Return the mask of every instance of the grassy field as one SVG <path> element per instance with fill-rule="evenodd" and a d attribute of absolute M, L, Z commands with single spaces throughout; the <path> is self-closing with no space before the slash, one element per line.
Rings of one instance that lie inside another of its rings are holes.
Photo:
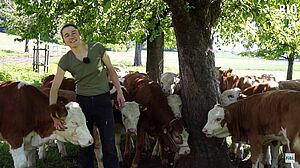
<path fill-rule="evenodd" d="M 50 74 L 54 74 L 56 70 L 57 64 L 61 54 L 54 55 L 50 57 L 49 73 L 45 73 L 42 71 L 38 73 L 36 72 L 32 72 L 32 47 L 34 43 L 30 41 L 30 53 L 25 54 L 23 53 L 24 47 L 24 42 L 17 42 L 13 40 L 16 36 L 11 36 L 0 32 L 0 80 L 21 80 L 39 86 L 42 78 Z M 230 54 L 217 52 L 216 55 L 216 66 L 220 66 L 223 69 L 232 68 L 234 73 L 240 76 L 247 75 L 255 75 L 259 76 L 262 74 L 274 74 L 278 80 L 284 80 L 286 77 L 287 61 L 275 61 L 256 58 L 248 58 Z M 68 167 L 66 168 L 76 167 L 76 158 L 75 160 L 77 147 L 70 145 L 66 148 L 69 151 L 70 157 L 63 160 L 58 156 L 57 148 L 49 146 L 48 151 L 47 159 L 38 161 L 38 167 L 43 168 L 53 168 L 51 167 L 61 168 Z M 146 58 L 146 51 L 142 51 L 142 62 L 143 66 L 136 67 L 132 66 L 134 59 L 134 49 L 132 49 L 127 52 L 108 52 L 109 55 L 113 64 L 125 64 L 129 70 L 145 72 Z M 176 52 L 164 52 L 164 71 L 178 72 L 178 56 Z M 13 167 L 11 157 L 8 151 L 8 147 L 5 143 L 0 141 L 0 168 L 9 168 Z M 293 79 L 300 79 L 300 69 L 299 62 L 294 62 L 294 72 Z M 62 47 L 64 46 L 55 44 L 55 46 Z"/>

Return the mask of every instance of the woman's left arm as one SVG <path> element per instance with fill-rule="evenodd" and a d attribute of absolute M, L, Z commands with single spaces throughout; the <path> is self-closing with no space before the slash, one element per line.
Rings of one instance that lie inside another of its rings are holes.
<path fill-rule="evenodd" d="M 112 64 L 111 63 L 109 56 L 105 51 L 102 59 L 102 60 L 106 66 L 107 68 L 110 79 L 115 87 L 117 91 L 117 100 L 119 107 L 119 108 L 123 108 L 123 107 L 125 103 L 125 98 L 124 98 L 120 84 L 120 82 L 118 78 L 118 76 Z"/>

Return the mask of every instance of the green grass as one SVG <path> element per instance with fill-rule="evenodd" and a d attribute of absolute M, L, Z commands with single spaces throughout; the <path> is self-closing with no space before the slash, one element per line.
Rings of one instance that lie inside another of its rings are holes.
<path fill-rule="evenodd" d="M 37 159 L 37 168 L 74 168 L 78 167 L 77 164 L 77 154 L 79 147 L 68 143 L 65 143 L 66 148 L 68 155 L 67 157 L 61 158 L 57 147 L 53 144 L 47 144 L 46 147 L 46 158 L 44 159 L 39 160 Z M 9 146 L 4 142 L 0 142 L 0 156 L 1 154 L 0 167 L 3 168 L 13 168 L 13 161 L 10 153 L 9 152 Z M 38 157 L 37 152 L 36 154 L 36 158 L 39 158 Z"/>

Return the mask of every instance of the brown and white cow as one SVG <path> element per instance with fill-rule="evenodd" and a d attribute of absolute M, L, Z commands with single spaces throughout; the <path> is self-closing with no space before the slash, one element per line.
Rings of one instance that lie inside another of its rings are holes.
<path fill-rule="evenodd" d="M 264 149 L 268 144 L 268 142 L 275 141 L 279 141 L 283 144 L 291 147 L 291 152 L 295 153 L 297 162 L 295 165 L 299 166 L 300 156 L 300 127 L 299 123 L 300 119 L 300 111 L 299 113 L 300 106 L 299 102 L 300 96 L 300 92 L 288 90 L 276 90 L 274 91 L 270 91 L 248 97 L 230 105 L 224 107 L 216 105 L 208 114 L 208 120 L 202 131 L 209 137 L 214 137 L 223 138 L 232 135 L 235 140 L 240 141 L 248 141 L 251 146 L 251 155 L 252 167 L 256 168 L 258 163 L 262 158 Z"/>
<path fill-rule="evenodd" d="M 138 73 L 134 73 L 125 76 L 124 86 L 133 99 L 138 103 L 142 105 L 148 109 L 145 111 L 141 111 L 141 113 L 138 124 L 138 130 L 136 144 L 136 152 L 131 167 L 138 167 L 141 152 L 144 147 L 145 139 L 145 132 L 152 136 L 156 137 L 160 143 L 163 149 L 167 147 L 176 153 L 179 149 L 179 145 L 183 145 L 183 132 L 185 129 L 185 125 L 183 120 L 175 118 L 170 107 L 167 102 L 167 99 L 161 89 L 158 83 L 152 80 L 146 75 Z M 165 151 L 166 150 L 161 150 L 161 155 L 160 155 L 163 165 L 167 163 Z"/>
<path fill-rule="evenodd" d="M 182 118 L 182 113 L 181 115 L 182 107 L 182 101 L 179 95 L 175 94 L 172 94 L 167 96 L 168 105 L 170 106 L 174 115 L 174 117 L 178 118 L 178 119 Z M 184 129 L 183 143 L 180 148 L 178 154 L 181 155 L 186 155 L 190 153 L 190 149 L 188 143 L 187 145 L 188 136 L 189 138 L 189 133 L 185 130 Z M 158 156 L 159 154 L 159 144 L 157 140 L 156 143 L 154 147 L 153 146 L 152 156 Z"/>
<path fill-rule="evenodd" d="M 0 132 L 1 138 L 8 142 L 10 146 L 10 150 L 14 163 L 14 168 L 21 168 L 34 165 L 35 164 L 27 161 L 35 161 L 35 159 L 30 158 L 35 156 L 36 148 L 42 145 L 46 142 L 52 139 L 56 139 L 63 142 L 68 142 L 85 147 L 90 145 L 93 143 L 93 139 L 87 128 L 85 117 L 78 103 L 72 102 L 66 104 L 54 104 L 49 106 L 49 97 L 33 86 L 22 82 L 7 81 L 0 84 L 0 117 Z M 60 131 L 55 129 L 53 125 L 53 120 L 50 116 L 62 120 L 65 124 L 65 130 Z"/>
<path fill-rule="evenodd" d="M 64 78 L 61 84 L 60 89 L 67 90 L 75 91 L 75 80 L 72 78 Z M 55 75 L 51 74 L 53 75 L 50 75 L 46 77 L 42 80 L 42 84 L 41 88 L 51 88 L 53 80 Z"/>

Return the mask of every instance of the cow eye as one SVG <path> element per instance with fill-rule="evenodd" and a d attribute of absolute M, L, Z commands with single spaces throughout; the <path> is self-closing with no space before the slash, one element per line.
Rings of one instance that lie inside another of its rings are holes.
<path fill-rule="evenodd" d="M 71 121 L 72 124 L 78 127 L 79 125 L 77 122 L 73 121 Z"/>
<path fill-rule="evenodd" d="M 234 96 L 232 95 L 227 96 L 230 98 L 234 98 Z"/>

